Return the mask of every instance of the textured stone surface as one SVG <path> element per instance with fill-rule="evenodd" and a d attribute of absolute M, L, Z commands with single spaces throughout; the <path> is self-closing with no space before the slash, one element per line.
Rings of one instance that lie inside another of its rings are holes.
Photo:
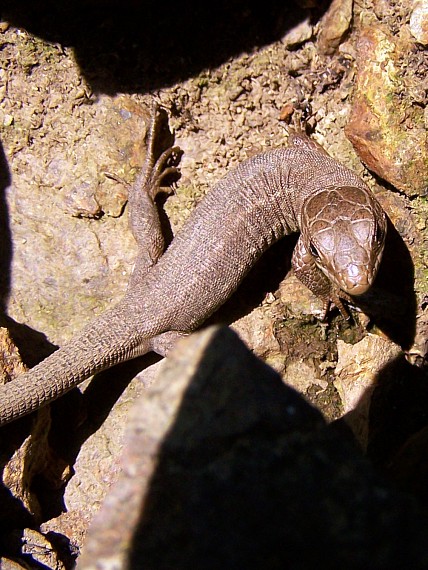
<path fill-rule="evenodd" d="M 314 136 L 334 157 L 361 174 L 375 191 L 410 251 L 414 264 L 414 275 L 400 264 L 409 254 L 393 242 L 388 270 L 375 290 L 370 316 L 350 325 L 334 315 L 327 327 L 312 316 L 321 308 L 290 275 L 282 282 L 289 268 L 292 239 L 269 255 L 221 314 L 220 319 L 233 325 L 254 351 L 300 387 L 329 419 L 337 419 L 344 412 L 334 385 L 338 338 L 349 344 L 360 341 L 368 331 L 388 333 L 397 342 L 410 347 L 409 359 L 420 365 L 426 362 L 427 324 L 428 213 L 425 198 L 411 198 L 383 189 L 380 193 L 344 135 L 355 83 L 355 45 L 361 23 L 368 22 L 372 28 L 387 27 L 394 38 L 412 40 L 398 71 L 404 77 L 414 108 L 427 112 L 426 100 L 428 69 L 426 53 L 410 36 L 408 24 L 414 3 L 379 0 L 354 3 L 354 15 L 348 36 L 332 56 L 321 56 L 317 44 L 319 8 L 324 4 L 313 0 L 290 3 L 269 2 L 252 6 L 229 2 L 213 5 L 189 2 L 202 17 L 195 27 L 190 7 L 175 4 L 169 12 L 159 3 L 87 0 L 68 3 L 17 0 L 3 0 L 0 29 L 0 124 L 3 152 L 0 156 L 0 304 L 18 324 L 12 330 L 26 365 L 32 365 L 53 350 L 50 343 L 61 344 L 122 295 L 137 251 L 123 209 L 127 189 L 143 157 L 140 153 L 146 114 L 153 92 L 171 113 L 178 143 L 183 147 L 182 177 L 166 206 L 174 233 L 207 189 L 238 162 L 260 150 L 285 144 L 286 134 L 279 110 L 291 105 L 294 120 L 305 114 Z M 53 409 L 54 427 L 47 436 L 65 457 L 54 455 L 54 474 L 71 464 L 72 480 L 39 478 L 31 487 L 33 512 L 43 512 L 42 532 L 59 534 L 75 555 L 82 544 L 85 530 L 119 472 L 118 459 L 132 403 L 153 383 L 155 369 L 146 361 L 133 368 L 125 367 L 84 386 L 85 394 L 74 393 Z M 378 420 L 384 431 L 375 453 L 376 460 L 426 423 L 425 378 L 420 368 L 408 366 L 406 377 L 394 370 L 390 376 L 400 388 L 392 403 L 388 393 L 382 405 L 393 417 Z M 8 490 L 0 498 L 8 531 L 38 524 L 17 500 L 11 512 Z M 9 457 L 30 432 L 31 417 L 0 434 L 2 450 Z M 296 45 L 290 50 L 283 40 L 293 24 L 306 20 Z M 409 303 L 399 284 L 405 275 L 414 297 Z M 394 330 L 384 326 L 385 320 L 393 321 Z M 45 454 L 40 450 L 35 453 L 44 462 Z M 145 13 L 132 13 L 140 5 Z"/>
<path fill-rule="evenodd" d="M 428 186 L 428 156 L 427 135 L 422 108 L 413 104 L 411 93 L 401 71 L 402 62 L 411 48 L 409 42 L 404 40 L 398 41 L 386 30 L 378 26 L 361 30 L 357 46 L 357 77 L 352 109 L 349 121 L 346 127 L 346 134 L 363 162 L 374 172 L 382 178 L 410 196 L 427 194 Z"/>
<path fill-rule="evenodd" d="M 370 405 L 372 392 L 375 388 L 378 375 L 382 368 L 400 354 L 399 347 L 386 339 L 373 335 L 369 335 L 355 345 L 348 345 L 342 341 L 338 341 L 338 361 L 335 372 L 336 376 L 334 384 L 338 391 L 342 400 L 345 417 L 361 447 L 365 450 L 368 440 Z"/>
<path fill-rule="evenodd" d="M 399 568 L 403 564 L 413 568 L 424 568 L 428 562 L 425 545 L 425 527 L 412 501 L 400 496 L 386 486 L 348 440 L 329 430 L 319 413 L 293 390 L 283 385 L 279 376 L 255 358 L 229 329 L 208 329 L 180 342 L 164 366 L 160 377 L 149 393 L 136 404 L 127 434 L 121 476 L 108 495 L 88 534 L 83 553 L 78 563 L 79 570 L 224 568 L 313 568 L 322 558 L 330 568 L 381 569 Z"/>
<path fill-rule="evenodd" d="M 420 43 L 424 45 L 428 45 L 428 4 L 427 0 L 416 0 L 414 4 L 410 19 L 410 30 L 415 39 Z"/>
<path fill-rule="evenodd" d="M 326 13 L 323 17 L 320 23 L 320 31 L 318 37 L 318 46 L 322 54 L 332 54 L 338 47 L 349 30 L 351 24 L 352 16 L 353 0 L 333 0 L 330 5 Z"/>

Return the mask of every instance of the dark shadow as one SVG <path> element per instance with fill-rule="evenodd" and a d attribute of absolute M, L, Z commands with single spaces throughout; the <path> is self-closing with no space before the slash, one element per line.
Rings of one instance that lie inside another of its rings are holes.
<path fill-rule="evenodd" d="M 187 2 L 158 2 L 154 0 L 76 0 L 69 2 L 58 2 L 54 0 L 3 0 L 1 14 L 4 19 L 46 40 L 73 47 L 74 53 L 82 72 L 94 91 L 112 94 L 118 92 L 148 92 L 188 78 L 206 69 L 214 68 L 234 56 L 243 52 L 251 52 L 256 48 L 270 43 L 282 37 L 286 31 L 307 16 L 308 10 L 302 9 L 298 3 L 269 0 L 262 2 L 247 2 L 243 0 L 224 0 L 208 3 L 191 0 Z M 312 8 L 313 19 L 318 19 L 322 8 Z M 325 10 L 329 2 L 318 3 Z"/>
<path fill-rule="evenodd" d="M 13 496 L 9 489 L 8 490 L 3 483 L 0 486 L 0 501 L 2 506 L 2 510 L 0 518 L 0 557 L 6 554 L 10 554 L 12 549 L 11 546 L 10 534 L 12 529 L 21 529 L 34 526 L 34 519 L 24 506 L 21 501 Z M 0 467 L 3 471 L 4 464 Z"/>
<path fill-rule="evenodd" d="M 409 364 L 404 355 L 400 354 L 384 366 L 378 373 L 373 383 L 374 391 L 370 389 L 362 395 L 357 405 L 349 414 L 349 425 L 346 415 L 334 422 L 335 429 L 345 430 L 354 429 L 359 433 L 364 433 L 363 425 L 369 409 L 368 422 L 367 447 L 366 454 L 376 469 L 398 489 L 414 496 L 426 512 L 428 512 L 428 489 L 426 483 L 428 471 L 428 369 Z"/>
<path fill-rule="evenodd" d="M 390 362 L 379 372 L 375 385 L 376 386 L 371 399 L 370 412 L 368 455 L 376 465 L 383 469 L 387 467 L 395 455 L 408 438 L 428 425 L 428 370 L 412 365 L 406 360 L 404 355 L 400 355 Z"/>
<path fill-rule="evenodd" d="M 417 432 L 411 435 L 399 449 L 392 459 L 387 467 L 385 474 L 394 485 L 397 488 L 401 491 L 409 493 L 415 497 L 425 512 L 428 512 L 428 488 L 427 484 L 428 472 L 428 425 Z"/>
<path fill-rule="evenodd" d="M 1 317 L 1 325 L 7 328 L 10 335 L 19 350 L 20 355 L 24 364 L 30 368 L 34 366 L 54 352 L 58 347 L 49 341 L 45 334 L 34 329 L 25 324 L 17 322 L 6 314 Z"/>
<path fill-rule="evenodd" d="M 66 569 L 71 569 L 75 568 L 76 559 L 79 553 L 77 546 L 72 544 L 69 538 L 63 534 L 51 531 L 44 534 L 49 541 L 55 548 L 56 553 L 58 553 L 58 557 L 64 565 Z"/>
<path fill-rule="evenodd" d="M 10 270 L 12 259 L 12 248 L 11 233 L 8 206 L 6 199 L 6 191 L 11 183 L 11 177 L 5 154 L 4 153 L 3 146 L 0 142 L 0 315 L 4 315 L 9 297 L 11 279 Z"/>
<path fill-rule="evenodd" d="M 156 459 L 144 459 L 144 436 L 139 442 L 137 433 L 146 434 L 144 420 L 134 431 L 127 454 L 127 471 L 132 472 L 131 463 L 135 460 L 134 470 L 146 477 L 148 466 L 153 469 L 142 504 L 136 499 L 128 501 L 140 514 L 132 539 L 126 566 L 134 570 L 199 568 L 208 569 L 262 568 L 273 570 L 284 568 L 308 569 L 318 567 L 321 558 L 331 568 L 376 569 L 397 568 L 406 563 L 407 556 L 426 558 L 424 532 L 417 528 L 418 515 L 413 502 L 389 489 L 346 438 L 322 425 L 317 413 L 302 397 L 282 383 L 281 378 L 254 358 L 243 359 L 241 349 L 229 335 L 220 340 L 215 337 L 202 354 L 198 354 L 198 366 L 188 381 L 178 409 L 171 415 L 171 424 L 163 440 L 158 442 Z M 133 490 L 137 498 L 139 485 L 145 488 L 145 481 L 120 480 L 103 514 L 118 526 L 121 516 L 127 516 L 127 508 L 118 503 Z M 116 538 L 121 531 L 102 525 L 99 540 L 101 546 L 107 529 Z M 418 522 L 426 529 L 426 521 L 422 518 Z M 397 531 L 406 533 L 397 541 Z"/>
<path fill-rule="evenodd" d="M 356 305 L 360 307 L 371 317 L 372 321 L 386 336 L 406 350 L 412 346 L 416 328 L 416 297 L 414 289 L 414 266 L 409 250 L 390 220 L 388 218 L 388 230 L 384 253 L 376 280 L 371 289 L 365 294 L 355 299 Z"/>

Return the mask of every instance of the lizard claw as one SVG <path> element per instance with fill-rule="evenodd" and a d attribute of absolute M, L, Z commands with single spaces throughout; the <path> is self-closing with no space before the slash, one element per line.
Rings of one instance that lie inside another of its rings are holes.
<path fill-rule="evenodd" d="M 342 316 L 347 322 L 351 321 L 351 315 L 349 311 L 343 302 L 343 301 L 350 302 L 352 301 L 351 297 L 347 294 L 341 291 L 338 292 L 334 290 L 332 290 L 327 298 L 324 299 L 322 312 L 320 317 L 321 322 L 325 322 L 329 313 L 332 303 L 338 309 Z"/>
<path fill-rule="evenodd" d="M 172 176 L 179 177 L 180 173 L 178 166 L 180 162 L 183 151 L 178 146 L 174 146 L 167 149 L 159 156 L 153 168 L 152 173 L 153 181 L 160 186 L 162 181 L 166 178 Z"/>
<path fill-rule="evenodd" d="M 148 194 L 154 200 L 160 189 L 160 188 L 167 178 L 169 183 L 177 181 L 180 176 L 179 165 L 183 151 L 177 146 L 172 146 L 174 141 L 174 136 L 169 129 L 167 112 L 155 102 L 153 106 L 152 114 L 150 124 L 146 135 L 147 143 L 147 153 L 144 169 L 143 184 L 146 188 Z"/>
<path fill-rule="evenodd" d="M 331 294 L 331 300 L 340 312 L 343 318 L 347 321 L 351 321 L 351 317 L 350 313 L 348 309 L 342 301 L 350 302 L 352 301 L 351 297 L 345 293 L 341 291 L 338 292 L 334 291 Z"/>

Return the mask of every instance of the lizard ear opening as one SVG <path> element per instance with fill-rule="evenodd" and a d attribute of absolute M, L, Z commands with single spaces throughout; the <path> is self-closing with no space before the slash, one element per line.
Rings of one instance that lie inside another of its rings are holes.
<path fill-rule="evenodd" d="M 318 251 L 312 242 L 310 242 L 309 247 L 310 252 L 315 258 L 319 258 L 320 256 Z"/>
<path fill-rule="evenodd" d="M 376 225 L 375 234 L 375 240 L 380 243 L 384 241 L 387 229 L 387 225 L 386 220 L 384 214 L 382 217 L 382 221 L 378 221 Z"/>

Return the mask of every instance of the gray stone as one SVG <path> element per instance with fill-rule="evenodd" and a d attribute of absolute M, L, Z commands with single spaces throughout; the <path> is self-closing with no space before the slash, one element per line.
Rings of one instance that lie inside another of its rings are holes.
<path fill-rule="evenodd" d="M 427 568 L 428 556 L 425 546 L 425 529 L 412 502 L 388 489 L 349 440 L 328 427 L 320 414 L 292 389 L 284 385 L 276 373 L 253 356 L 233 332 L 225 328 L 211 328 L 181 341 L 163 367 L 163 372 L 148 394 L 136 404 L 126 438 L 121 475 L 108 496 L 88 533 L 86 545 L 78 565 L 79 570 L 99 569 L 158 569 L 315 568 L 322 559 L 324 567 L 358 569 Z"/>

